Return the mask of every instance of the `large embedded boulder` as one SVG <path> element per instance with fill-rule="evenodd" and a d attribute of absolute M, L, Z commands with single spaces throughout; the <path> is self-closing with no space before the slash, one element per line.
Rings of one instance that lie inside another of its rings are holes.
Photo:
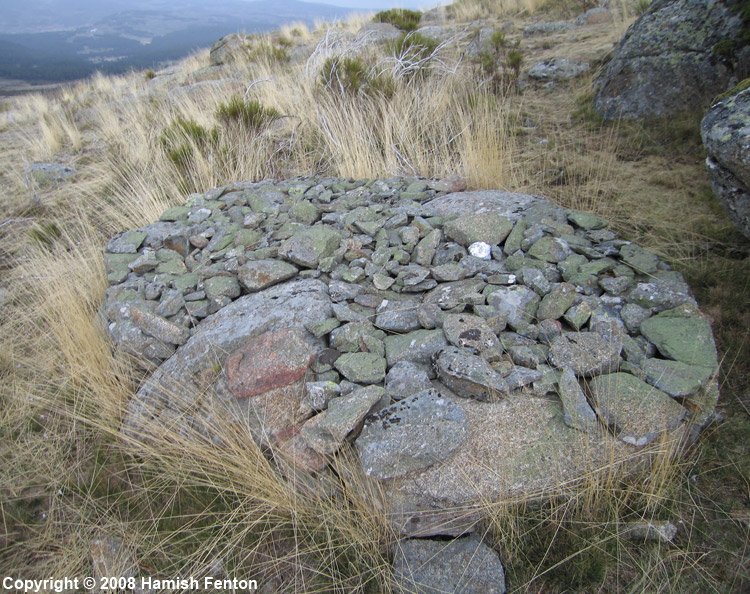
<path fill-rule="evenodd" d="M 750 237 L 750 88 L 736 93 L 715 103 L 703 119 L 701 131 L 707 155 L 706 161 L 710 180 L 715 194 L 727 210 L 730 217 L 744 235 Z"/>
<path fill-rule="evenodd" d="M 744 26 L 740 14 L 740 3 L 734 0 L 720 0 L 709 2 L 702 0 L 654 0 L 648 9 L 629 29 L 615 49 L 612 59 L 597 82 L 593 107 L 600 115 L 608 119 L 641 119 L 665 117 L 688 110 L 703 110 L 717 94 L 736 84 L 737 79 L 746 76 L 750 65 L 750 56 L 743 37 Z"/>

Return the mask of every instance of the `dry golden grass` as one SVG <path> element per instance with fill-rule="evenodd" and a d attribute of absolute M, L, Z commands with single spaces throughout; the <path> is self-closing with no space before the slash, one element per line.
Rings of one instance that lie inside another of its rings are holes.
<path fill-rule="evenodd" d="M 341 96 L 322 88 L 319 68 L 330 55 L 358 56 L 371 71 L 398 70 L 384 48 L 364 48 L 339 34 L 357 31 L 368 15 L 328 28 L 284 27 L 282 37 L 312 49 L 323 40 L 312 62 L 243 62 L 206 74 L 208 51 L 199 52 L 149 80 L 141 73 L 118 77 L 98 76 L 52 95 L 16 97 L 1 114 L 3 202 L 3 280 L 11 297 L 0 325 L 0 445 L 4 471 L 0 476 L 0 570 L 24 569 L 24 578 L 87 574 L 90 540 L 103 532 L 124 538 L 144 574 L 164 577 L 206 573 L 218 559 L 230 572 L 310 592 L 387 592 L 392 532 L 371 502 L 378 499 L 348 459 L 337 460 L 339 478 L 326 496 L 315 494 L 278 474 L 249 437 L 249 428 L 232 423 L 220 428 L 222 445 L 208 444 L 199 432 L 163 427 L 158 441 L 123 437 L 118 428 L 129 398 L 144 375 L 126 359 L 114 356 L 96 314 L 106 288 L 100 250 L 112 232 L 149 223 L 188 193 L 235 181 L 312 174 L 361 177 L 462 175 L 472 187 L 534 191 L 558 203 L 609 217 L 619 232 L 655 250 L 686 272 L 714 317 L 730 369 L 723 388 L 741 405 L 750 366 L 746 319 L 747 266 L 731 254 L 748 249 L 709 196 L 701 157 L 681 148 L 677 125 L 668 134 L 624 123 L 604 126 L 583 109 L 591 82 L 584 80 L 550 92 L 533 88 L 522 95 L 495 96 L 478 82 L 473 64 L 458 61 L 455 45 L 442 48 L 431 75 L 395 78 L 388 95 L 365 92 Z M 747 584 L 746 553 L 706 534 L 716 522 L 738 539 L 742 532 L 710 483 L 700 493 L 691 490 L 701 453 L 682 459 L 678 442 L 657 443 L 651 467 L 624 480 L 612 464 L 541 507 L 524 501 L 487 502 L 485 535 L 502 552 L 511 591 L 718 592 Z M 215 111 L 234 93 L 278 111 L 283 117 L 253 131 L 220 123 Z M 79 172 L 70 184 L 45 190 L 35 203 L 22 172 L 29 162 L 57 158 L 66 158 Z M 670 545 L 630 544 L 625 534 L 629 520 L 683 518 L 685 534 Z M 532 1 L 492 3 L 466 2 L 456 5 L 456 21 L 534 13 L 541 3 Z M 581 58 L 597 57 L 620 34 L 629 13 L 625 8 L 612 27 L 560 49 Z M 213 137 L 183 136 L 187 159 L 176 162 L 163 147 L 163 136 L 177 120 L 194 122 Z M 739 418 L 732 473 L 720 475 L 737 490 L 750 479 L 750 469 L 742 462 L 744 426 Z M 706 567 L 702 546 L 734 568 Z M 522 41 L 527 63 L 550 50 Z M 725 443 L 709 434 L 706 448 L 720 461 Z M 232 79 L 225 83 L 205 79 L 206 75 Z"/>

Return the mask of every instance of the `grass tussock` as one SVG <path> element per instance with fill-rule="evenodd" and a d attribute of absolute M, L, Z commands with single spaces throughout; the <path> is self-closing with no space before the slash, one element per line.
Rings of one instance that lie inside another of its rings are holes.
<path fill-rule="evenodd" d="M 461 57 L 465 33 L 441 41 L 409 32 L 390 46 L 371 46 L 350 35 L 372 19 L 372 14 L 331 26 L 288 25 L 279 35 L 254 39 L 240 61 L 208 72 L 207 50 L 152 75 L 97 76 L 49 95 L 27 95 L 7 101 L 0 113 L 4 218 L 0 225 L 4 317 L 0 321 L 0 447 L 4 467 L 0 477 L 0 567 L 5 575 L 23 567 L 25 578 L 87 574 L 90 542 L 104 533 L 121 539 L 141 574 L 155 577 L 222 574 L 253 577 L 273 591 L 388 593 L 390 550 L 395 538 L 374 502 L 382 496 L 344 455 L 320 479 L 328 488 L 314 491 L 254 444 L 250 427 L 225 418 L 212 428 L 219 442 L 178 414 L 170 426 L 143 428 L 144 434 L 121 432 L 129 400 L 145 373 L 126 357 L 112 352 L 98 312 L 106 287 L 100 249 L 114 232 L 147 224 L 191 193 L 236 181 L 312 174 L 361 178 L 394 176 L 463 177 L 471 189 L 495 188 L 538 193 L 559 204 L 607 217 L 619 234 L 654 250 L 687 276 L 704 311 L 711 317 L 725 363 L 720 376 L 725 423 L 712 427 L 686 458 L 678 441 L 655 443 L 650 465 L 624 478 L 613 463 L 539 504 L 528 499 L 485 503 L 481 533 L 501 553 L 511 592 L 732 592 L 747 588 L 747 502 L 750 363 L 748 242 L 740 237 L 710 193 L 695 117 L 645 125 L 601 121 L 590 111 L 591 81 L 583 78 L 550 90 L 531 86 L 520 94 L 513 83 L 539 52 L 511 29 L 492 38 L 492 53 L 473 64 Z M 504 19 L 548 9 L 535 0 L 465 1 L 445 10 L 453 20 Z M 78 169 L 74 181 L 35 192 L 23 173 L 29 162 L 64 159 Z M 671 543 L 631 539 L 631 522 L 664 520 L 678 524 L 678 537 Z"/>

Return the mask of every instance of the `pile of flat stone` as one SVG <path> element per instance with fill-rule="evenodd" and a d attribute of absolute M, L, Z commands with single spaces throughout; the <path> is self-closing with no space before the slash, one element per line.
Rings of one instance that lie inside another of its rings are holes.
<path fill-rule="evenodd" d="M 356 448 L 366 480 L 378 483 L 388 499 L 384 505 L 397 530 L 405 536 L 459 535 L 472 528 L 480 504 L 510 496 L 549 493 L 603 466 L 633 458 L 634 448 L 705 425 L 717 400 L 717 353 L 709 324 L 699 311 L 682 276 L 649 251 L 616 237 L 602 218 L 559 208 L 539 197 L 498 191 L 457 192 L 456 182 L 403 178 L 368 180 L 300 178 L 280 182 L 238 183 L 189 197 L 185 205 L 168 209 L 157 223 L 115 235 L 106 246 L 105 263 L 109 287 L 103 310 L 114 345 L 156 369 L 130 403 L 122 431 L 140 438 L 168 426 L 198 431 L 220 444 L 216 419 L 229 417 L 246 423 L 257 442 L 270 447 L 287 470 L 321 473 L 342 448 Z"/>

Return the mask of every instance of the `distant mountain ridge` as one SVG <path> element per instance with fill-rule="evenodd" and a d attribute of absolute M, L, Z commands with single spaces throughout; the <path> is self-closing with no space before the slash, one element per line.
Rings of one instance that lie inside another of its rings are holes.
<path fill-rule="evenodd" d="M 331 20 L 346 17 L 353 10 L 330 5 L 289 0 L 262 0 L 251 2 L 239 0 L 219 0 L 209 3 L 192 0 L 78 0 L 71 2 L 56 0 L 7 0 L 0 26 L 0 77 L 36 82 L 58 82 L 83 78 L 98 70 L 111 74 L 121 73 L 131 68 L 151 68 L 164 61 L 178 59 L 201 47 L 209 46 L 222 36 L 236 31 L 257 32 L 271 31 L 290 21 L 299 21 L 310 24 L 317 19 Z"/>

